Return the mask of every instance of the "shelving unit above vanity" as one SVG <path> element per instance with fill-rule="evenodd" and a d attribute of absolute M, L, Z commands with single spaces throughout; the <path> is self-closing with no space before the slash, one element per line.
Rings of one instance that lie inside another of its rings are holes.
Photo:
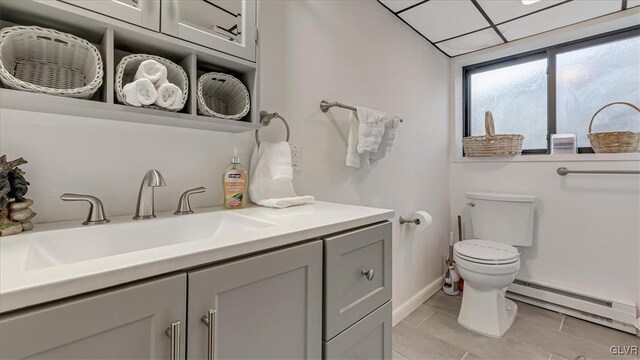
<path fill-rule="evenodd" d="M 246 0 L 242 10 L 252 14 L 239 20 L 241 33 L 252 33 L 235 41 L 221 39 L 212 34 L 207 35 L 206 29 L 194 27 L 190 32 L 184 32 L 169 35 L 160 28 L 156 30 L 149 18 L 162 15 L 150 12 L 149 3 L 160 8 L 160 1 L 146 1 L 139 11 L 146 10 L 138 24 L 130 7 L 121 7 L 123 1 L 95 1 L 103 5 L 96 6 L 72 1 L 56 1 L 26 0 L 22 1 L 0 0 L 0 28 L 18 25 L 45 27 L 71 34 L 86 40 L 98 47 L 103 62 L 104 74 L 102 86 L 91 99 L 79 99 L 10 89 L 3 86 L 0 90 L 0 108 L 85 117 L 99 120 L 107 120 L 236 133 L 259 129 L 259 80 L 258 45 L 255 40 L 256 26 L 256 1 Z M 184 108 L 177 112 L 130 106 L 118 103 L 114 89 L 114 76 L 118 62 L 126 55 L 135 53 L 161 56 L 181 66 L 186 72 L 189 82 L 189 95 Z M 248 114 L 238 121 L 201 115 L 197 108 L 197 79 L 206 71 L 216 71 L 230 74 L 238 78 L 249 91 L 251 106 Z M 158 25 L 172 20 L 165 15 L 158 19 Z M 116 18 L 119 11 L 122 16 Z M 192 35 L 198 33 L 198 38 Z"/>

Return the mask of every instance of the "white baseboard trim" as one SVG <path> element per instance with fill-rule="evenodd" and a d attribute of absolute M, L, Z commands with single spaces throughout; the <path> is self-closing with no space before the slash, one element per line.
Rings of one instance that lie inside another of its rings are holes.
<path fill-rule="evenodd" d="M 408 300 L 402 304 L 397 308 L 393 310 L 392 320 L 393 326 L 394 326 L 401 321 L 428 299 L 437 293 L 441 289 L 442 285 L 443 277 L 441 276 L 422 289 Z"/>

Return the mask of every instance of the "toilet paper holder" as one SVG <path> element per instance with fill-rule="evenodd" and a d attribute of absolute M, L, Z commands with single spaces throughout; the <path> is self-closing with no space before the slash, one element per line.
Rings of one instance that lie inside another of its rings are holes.
<path fill-rule="evenodd" d="M 413 219 L 408 219 L 402 216 L 400 216 L 399 219 L 399 223 L 403 225 L 408 223 L 413 224 L 420 225 L 421 222 L 420 219 L 415 218 Z"/>

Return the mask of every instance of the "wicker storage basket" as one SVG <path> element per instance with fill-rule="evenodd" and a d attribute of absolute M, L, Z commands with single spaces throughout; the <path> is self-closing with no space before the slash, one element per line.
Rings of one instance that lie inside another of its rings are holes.
<path fill-rule="evenodd" d="M 172 83 L 182 90 L 182 96 L 180 108 L 170 109 L 153 105 L 143 105 L 143 107 L 175 112 L 181 110 L 184 106 L 187 100 L 189 93 L 189 82 L 186 73 L 182 67 L 165 58 L 157 56 L 144 54 L 133 54 L 123 57 L 117 66 L 115 77 L 115 90 L 117 98 L 119 102 L 126 105 L 125 98 L 123 91 L 123 86 L 133 81 L 139 66 L 144 60 L 154 60 L 163 65 L 167 68 L 167 78 L 168 82 Z"/>
<path fill-rule="evenodd" d="M 609 132 L 592 132 L 592 128 L 593 122 L 597 115 L 604 109 L 613 105 L 628 105 L 640 113 L 640 108 L 630 103 L 624 102 L 612 102 L 602 107 L 594 113 L 589 124 L 589 131 L 588 136 L 595 153 L 625 153 L 640 152 L 640 132 L 623 131 Z"/>
<path fill-rule="evenodd" d="M 491 111 L 485 112 L 485 127 L 486 135 L 482 136 L 472 136 L 463 138 L 463 147 L 465 156 L 470 157 L 491 157 L 510 156 L 521 155 L 524 136 L 519 134 L 495 134 L 495 127 Z"/>
<path fill-rule="evenodd" d="M 198 79 L 197 96 L 198 96 L 197 103 L 199 112 L 203 115 L 233 120 L 238 120 L 242 118 L 249 112 L 250 106 L 250 101 L 249 92 L 242 82 L 233 76 L 227 74 L 215 72 L 211 72 L 203 75 Z"/>
<path fill-rule="evenodd" d="M 102 86 L 103 70 L 103 64 L 101 56 L 96 47 L 87 41 L 70 34 L 63 33 L 55 30 L 32 26 L 14 26 L 5 28 L 0 31 L 0 79 L 5 86 L 12 89 L 78 98 L 90 98 Z"/>

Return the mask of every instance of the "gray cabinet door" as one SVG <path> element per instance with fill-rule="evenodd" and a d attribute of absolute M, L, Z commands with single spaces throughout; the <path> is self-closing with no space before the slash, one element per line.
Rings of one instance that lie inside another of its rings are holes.
<path fill-rule="evenodd" d="M 0 359 L 170 359 L 171 339 L 165 332 L 174 322 L 180 322 L 180 334 L 175 331 L 173 336 L 179 336 L 180 350 L 180 358 L 184 358 L 186 307 L 186 274 L 181 274 L 70 300 L 0 317 Z"/>
<path fill-rule="evenodd" d="M 325 276 L 324 311 L 324 339 L 329 340 L 339 333 L 391 299 L 391 265 L 392 225 L 388 222 L 379 224 L 355 230 L 325 238 L 325 260 L 324 272 Z"/>
<path fill-rule="evenodd" d="M 356 360 L 391 359 L 392 345 L 391 337 L 392 325 L 392 316 L 391 301 L 387 303 L 352 326 L 334 338 L 330 341 L 324 343 L 324 357 L 327 359 L 351 359 Z"/>
<path fill-rule="evenodd" d="M 161 31 L 166 34 L 229 54 L 255 62 L 256 58 L 256 42 L 257 0 L 162 0 Z"/>
<path fill-rule="evenodd" d="M 160 31 L 160 0 L 89 0 L 61 0 L 64 2 L 72 4 L 95 12 L 107 16 L 156 31 Z"/>
<path fill-rule="evenodd" d="M 215 359 L 289 359 L 321 358 L 322 342 L 321 334 L 322 288 L 322 241 L 317 241 L 199 270 L 188 272 L 188 337 L 187 354 L 190 359 L 207 358 L 208 347 L 211 346 Z M 209 311 L 212 311 L 213 334 L 209 334 L 208 328 L 202 317 L 208 318 Z"/>

